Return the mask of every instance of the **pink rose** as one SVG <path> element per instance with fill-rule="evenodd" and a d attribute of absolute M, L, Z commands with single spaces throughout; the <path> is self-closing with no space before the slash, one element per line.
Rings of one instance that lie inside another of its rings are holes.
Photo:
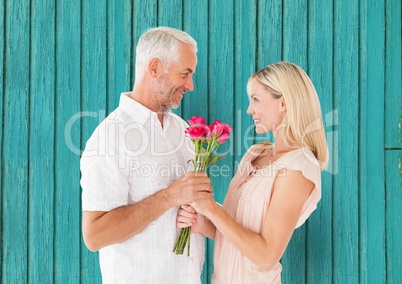
<path fill-rule="evenodd" d="M 192 126 L 197 124 L 198 125 L 205 125 L 206 123 L 206 122 L 205 118 L 204 118 L 200 116 L 193 116 L 192 118 L 188 120 L 188 121 L 191 127 Z"/>
<path fill-rule="evenodd" d="M 204 125 L 199 125 L 195 124 L 191 126 L 190 125 L 187 129 L 186 127 L 185 133 L 189 135 L 193 140 L 196 140 L 200 138 L 205 138 L 207 135 L 209 131 L 208 127 L 207 127 Z"/>
<path fill-rule="evenodd" d="M 208 135 L 208 139 L 212 139 L 212 135 L 216 135 L 216 138 L 219 143 L 223 143 L 230 137 L 230 133 L 232 130 L 232 128 L 227 124 L 222 123 L 220 120 L 215 120 L 213 124 L 210 125 L 211 132 Z"/>

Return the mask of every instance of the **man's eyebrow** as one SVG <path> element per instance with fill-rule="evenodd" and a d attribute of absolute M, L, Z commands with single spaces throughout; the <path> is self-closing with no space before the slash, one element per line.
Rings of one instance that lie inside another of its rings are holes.
<path fill-rule="evenodd" d="M 187 71 L 190 73 L 194 73 L 194 72 L 191 68 L 188 68 L 184 70 Z"/>

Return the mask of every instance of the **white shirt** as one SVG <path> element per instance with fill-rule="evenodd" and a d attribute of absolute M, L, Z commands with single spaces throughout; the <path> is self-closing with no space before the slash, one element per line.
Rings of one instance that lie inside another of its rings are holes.
<path fill-rule="evenodd" d="M 81 160 L 82 211 L 109 211 L 119 207 L 134 204 L 168 186 L 175 180 L 189 170 L 188 161 L 194 157 L 194 147 L 190 140 L 186 137 L 184 131 L 187 125 L 181 118 L 169 111 L 164 113 L 163 129 L 156 114 L 129 97 L 129 93 L 122 93 L 119 107 L 108 116 L 96 129 L 88 141 Z M 172 251 L 179 234 L 176 224 L 177 207 L 169 209 L 141 232 L 124 242 L 108 246 L 100 250 L 100 261 L 103 283 L 200 283 L 200 277 L 204 260 L 204 239 L 201 234 L 191 234 L 191 254 L 188 258 L 186 252 L 182 255 L 177 255 Z"/>

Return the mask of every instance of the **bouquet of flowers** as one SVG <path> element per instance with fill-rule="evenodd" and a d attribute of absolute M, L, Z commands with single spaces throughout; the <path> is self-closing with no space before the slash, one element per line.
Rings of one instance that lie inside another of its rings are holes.
<path fill-rule="evenodd" d="M 195 171 L 205 171 L 208 166 L 214 164 L 219 160 L 225 156 L 217 156 L 216 153 L 220 144 L 224 143 L 229 138 L 232 128 L 227 124 L 225 124 L 218 120 L 215 120 L 213 124 L 209 125 L 206 124 L 206 120 L 202 117 L 198 116 L 194 116 L 189 120 L 190 126 L 184 131 L 195 145 L 195 157 L 193 161 Z M 187 255 L 190 256 L 190 241 L 191 227 L 181 229 L 179 237 L 175 244 L 173 251 L 177 254 L 182 254 L 187 244 Z"/>

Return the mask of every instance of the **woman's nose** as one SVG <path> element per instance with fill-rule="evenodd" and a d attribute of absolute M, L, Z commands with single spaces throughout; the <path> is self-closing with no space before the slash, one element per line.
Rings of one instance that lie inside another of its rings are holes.
<path fill-rule="evenodd" d="M 251 115 L 253 112 L 253 108 L 252 110 L 251 104 L 250 104 L 247 109 L 247 114 Z"/>

